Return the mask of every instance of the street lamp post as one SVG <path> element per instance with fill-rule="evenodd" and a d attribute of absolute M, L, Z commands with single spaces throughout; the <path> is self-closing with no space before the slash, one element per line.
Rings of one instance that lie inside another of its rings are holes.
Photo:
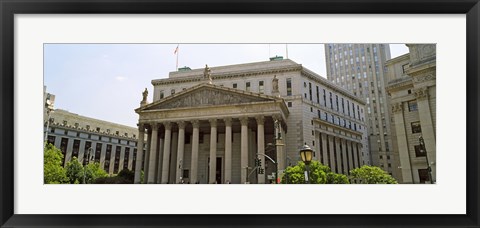
<path fill-rule="evenodd" d="M 88 164 L 90 160 L 90 157 L 93 151 L 94 150 L 90 147 L 86 150 L 89 151 L 85 154 L 87 155 L 86 157 L 89 158 L 87 162 L 85 162 L 85 166 L 83 168 L 84 173 L 83 178 L 83 183 L 86 184 L 86 167 Z M 86 160 L 85 155 L 84 156 L 84 161 Z M 93 160 L 93 155 L 92 158 Z"/>
<path fill-rule="evenodd" d="M 299 152 L 302 160 L 305 164 L 306 165 L 305 176 L 305 183 L 308 184 L 309 184 L 310 180 L 309 182 L 309 165 L 313 157 L 313 151 L 309 146 L 305 144 L 301 149 Z"/>
<path fill-rule="evenodd" d="M 422 153 L 425 153 L 426 161 L 427 165 L 427 169 L 429 177 L 430 182 L 431 184 L 435 183 L 433 181 L 431 170 L 432 171 L 428 158 L 428 156 L 425 145 L 424 140 L 422 136 L 420 136 L 419 139 L 421 150 Z"/>

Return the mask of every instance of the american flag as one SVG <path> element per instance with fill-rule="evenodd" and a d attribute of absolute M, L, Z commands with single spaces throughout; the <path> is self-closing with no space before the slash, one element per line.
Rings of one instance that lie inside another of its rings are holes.
<path fill-rule="evenodd" d="M 176 50 L 175 48 L 174 54 L 177 54 L 179 47 L 179 45 L 177 45 Z"/>

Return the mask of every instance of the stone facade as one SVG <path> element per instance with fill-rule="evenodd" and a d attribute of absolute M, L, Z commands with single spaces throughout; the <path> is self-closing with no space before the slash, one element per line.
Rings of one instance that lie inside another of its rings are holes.
<path fill-rule="evenodd" d="M 94 161 L 100 163 L 100 167 L 104 168 L 107 173 L 112 174 L 116 173 L 124 169 L 134 170 L 136 163 L 138 129 L 118 124 L 83 116 L 60 109 L 50 111 L 49 115 L 44 115 L 44 127 L 46 134 L 46 140 L 54 145 L 61 150 L 64 156 L 64 166 L 74 157 L 77 157 L 79 161 L 83 164 Z M 54 96 L 46 93 L 45 99 Z M 47 119 L 50 120 L 47 126 Z"/>
<path fill-rule="evenodd" d="M 394 146 L 399 153 L 399 167 L 401 171 L 401 177 L 400 182 L 405 183 L 431 183 L 430 176 L 436 183 L 436 46 L 433 44 L 408 44 L 409 53 L 388 61 L 386 65 L 388 68 L 388 85 L 387 90 L 390 95 L 392 122 L 391 126 L 393 133 L 393 142 Z M 423 138 L 425 146 L 420 145 L 419 137 Z M 427 162 L 430 164 L 431 173 L 429 173 Z"/>
<path fill-rule="evenodd" d="M 325 44 L 325 49 L 327 73 L 327 77 L 334 84 L 353 91 L 354 95 L 358 96 L 366 101 L 369 150 L 370 150 L 372 158 L 372 164 L 381 168 L 390 174 L 396 179 L 400 179 L 400 173 L 398 169 L 398 152 L 393 149 L 391 137 L 389 107 L 387 95 L 385 90 L 386 80 L 386 75 L 385 62 L 390 59 L 390 49 L 388 44 Z"/>
<path fill-rule="evenodd" d="M 170 73 L 169 78 L 153 80 L 153 102 L 149 104 L 144 102 L 135 110 L 139 115 L 139 135 L 147 134 L 145 164 L 145 183 L 269 183 L 276 172 L 275 166 L 269 158 L 278 163 L 278 173 L 282 173 L 287 165 L 294 164 L 299 160 L 298 150 L 306 143 L 316 150 L 315 159 L 331 167 L 338 172 L 347 174 L 348 170 L 364 164 L 370 164 L 370 156 L 366 146 L 365 103 L 346 90 L 333 85 L 322 77 L 292 61 L 282 59 L 271 61 L 180 71 Z M 135 182 L 139 184 L 142 161 L 138 160 Z M 261 160 L 261 166 L 257 168 L 266 172 L 255 175 L 255 159 Z M 215 161 L 209 162 L 213 156 Z M 139 143 L 138 148 L 144 147 Z"/>

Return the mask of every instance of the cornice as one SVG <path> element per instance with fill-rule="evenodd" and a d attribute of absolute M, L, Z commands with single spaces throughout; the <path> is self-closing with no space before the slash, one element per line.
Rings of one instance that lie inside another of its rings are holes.
<path fill-rule="evenodd" d="M 271 74 L 289 72 L 296 71 L 300 71 L 303 67 L 299 64 L 295 64 L 297 65 L 284 66 L 259 69 L 238 71 L 222 73 L 211 73 L 212 79 L 214 80 L 234 78 L 250 76 L 255 76 L 260 75 Z M 160 79 L 156 79 L 151 82 L 153 86 L 160 85 L 178 84 L 188 82 L 198 82 L 203 80 L 203 73 L 199 72 L 199 74 L 191 76 L 174 78 Z"/>
<path fill-rule="evenodd" d="M 50 124 L 49 128 L 53 128 L 52 127 L 64 129 L 72 130 L 83 133 L 92 134 L 96 134 L 98 135 L 112 137 L 122 139 L 126 139 L 135 141 L 139 140 L 135 137 L 127 137 L 123 135 L 118 135 L 110 133 L 97 131 L 94 129 L 92 129 L 88 130 L 82 127 L 77 127 L 70 125 L 66 125 L 56 122 L 52 123 L 54 124 Z"/>

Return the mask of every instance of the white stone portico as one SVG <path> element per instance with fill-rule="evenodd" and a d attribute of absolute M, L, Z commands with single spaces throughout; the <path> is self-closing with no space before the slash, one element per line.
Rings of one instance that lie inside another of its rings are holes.
<path fill-rule="evenodd" d="M 231 183 L 238 184 L 247 182 L 256 183 L 266 183 L 266 176 L 262 174 L 248 176 L 251 171 L 248 167 L 254 167 L 254 160 L 257 153 L 264 154 L 264 149 L 268 142 L 273 142 L 275 133 L 274 122 L 279 121 L 282 131 L 288 131 L 286 122 L 289 112 L 284 100 L 278 97 L 244 91 L 237 89 L 220 86 L 205 82 L 149 104 L 142 102 L 141 107 L 135 110 L 139 115 L 139 136 L 143 137 L 145 132 L 150 140 L 147 140 L 145 161 L 137 159 L 135 174 L 135 183 L 140 183 L 141 163 L 145 162 L 144 183 L 152 184 L 159 183 L 164 184 L 171 183 Z M 279 162 L 278 167 L 284 169 L 285 163 L 282 154 L 274 154 L 274 158 Z M 262 167 L 266 166 L 264 156 L 258 156 L 262 161 Z M 138 148 L 143 148 L 143 138 L 138 143 Z M 276 143 L 285 143 L 280 140 Z M 139 159 L 144 156 L 139 154 Z M 276 152 L 281 153 L 281 149 Z"/>

